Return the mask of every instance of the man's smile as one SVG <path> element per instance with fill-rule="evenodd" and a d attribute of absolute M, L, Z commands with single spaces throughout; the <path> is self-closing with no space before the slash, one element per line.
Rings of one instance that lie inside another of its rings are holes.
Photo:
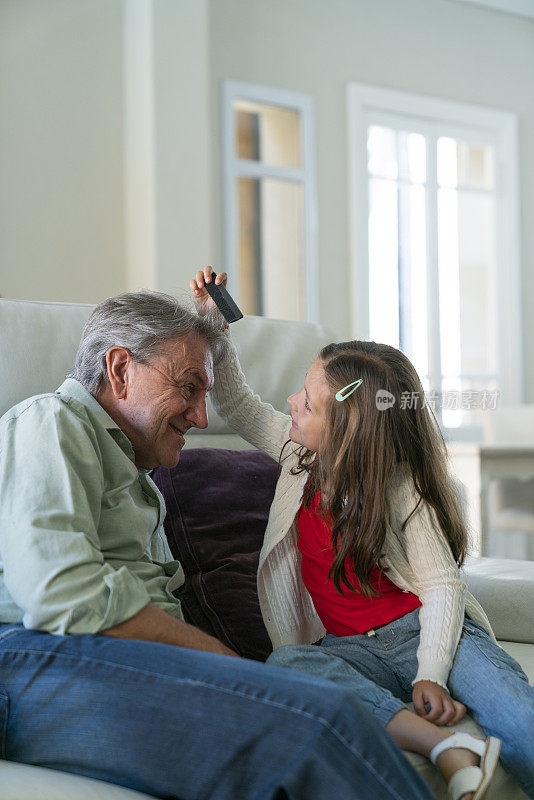
<path fill-rule="evenodd" d="M 184 439 L 184 433 L 177 427 L 171 423 L 169 423 L 169 427 L 176 433 L 179 435 Z"/>

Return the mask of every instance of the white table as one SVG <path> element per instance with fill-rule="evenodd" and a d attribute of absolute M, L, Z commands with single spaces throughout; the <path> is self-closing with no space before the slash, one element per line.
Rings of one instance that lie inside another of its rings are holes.
<path fill-rule="evenodd" d="M 491 524 L 490 515 L 490 486 L 492 481 L 500 479 L 511 478 L 522 481 L 534 479 L 534 443 L 521 443 L 504 442 L 497 444 L 448 443 L 454 473 L 467 488 L 468 518 L 473 531 L 479 532 L 479 539 L 473 543 L 474 555 L 486 555 L 488 536 Z"/>

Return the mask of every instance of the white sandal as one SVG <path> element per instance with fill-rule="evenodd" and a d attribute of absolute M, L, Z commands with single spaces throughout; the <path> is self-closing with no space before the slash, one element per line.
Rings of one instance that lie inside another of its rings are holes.
<path fill-rule="evenodd" d="M 444 740 L 434 747 L 430 753 L 431 762 L 435 765 L 438 756 L 447 749 L 456 748 L 463 748 L 473 752 L 480 756 L 480 766 L 471 766 L 460 769 L 452 777 L 448 785 L 448 792 L 450 800 L 459 800 L 465 793 L 475 792 L 473 800 L 482 800 L 488 789 L 498 762 L 501 744 L 501 740 L 490 736 L 484 741 L 464 732 L 457 732 Z"/>

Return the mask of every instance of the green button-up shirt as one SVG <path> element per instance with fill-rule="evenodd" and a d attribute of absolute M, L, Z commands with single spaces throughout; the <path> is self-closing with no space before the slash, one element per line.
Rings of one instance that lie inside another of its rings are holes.
<path fill-rule="evenodd" d="M 96 633 L 131 618 L 150 601 L 177 618 L 183 619 L 180 602 L 170 593 L 184 582 L 183 571 L 178 561 L 173 561 L 163 530 L 164 500 L 148 474 L 135 466 L 132 445 L 113 420 L 77 380 L 67 379 L 55 393 L 37 396 L 16 405 L 0 419 L 0 622 L 22 621 L 26 627 L 56 634 Z"/>

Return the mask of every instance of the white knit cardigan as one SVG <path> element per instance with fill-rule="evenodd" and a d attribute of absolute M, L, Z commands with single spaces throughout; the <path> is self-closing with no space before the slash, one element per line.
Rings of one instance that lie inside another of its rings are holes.
<path fill-rule="evenodd" d="M 446 538 L 430 505 L 423 500 L 403 531 L 401 526 L 420 500 L 407 467 L 399 467 L 387 490 L 387 510 L 388 516 L 384 555 L 380 561 L 381 568 L 398 587 L 419 597 L 422 603 L 419 614 L 421 627 L 420 640 L 417 652 L 418 670 L 413 683 L 422 680 L 434 681 L 445 688 L 460 636 L 465 613 L 492 633 L 487 616 L 463 583 Z M 310 644 L 324 637 L 325 631 L 301 576 L 296 515 L 301 503 L 307 473 L 292 475 L 290 470 L 298 464 L 296 444 L 286 446 L 282 466 L 269 516 L 258 566 L 258 595 L 264 622 L 274 648 L 287 644 Z M 215 409 L 231 428 L 253 445 L 278 461 L 283 446 L 289 439 L 291 417 L 275 410 L 270 404 L 265 403 L 248 387 L 234 348 L 215 368 L 215 383 L 211 398 Z"/>

